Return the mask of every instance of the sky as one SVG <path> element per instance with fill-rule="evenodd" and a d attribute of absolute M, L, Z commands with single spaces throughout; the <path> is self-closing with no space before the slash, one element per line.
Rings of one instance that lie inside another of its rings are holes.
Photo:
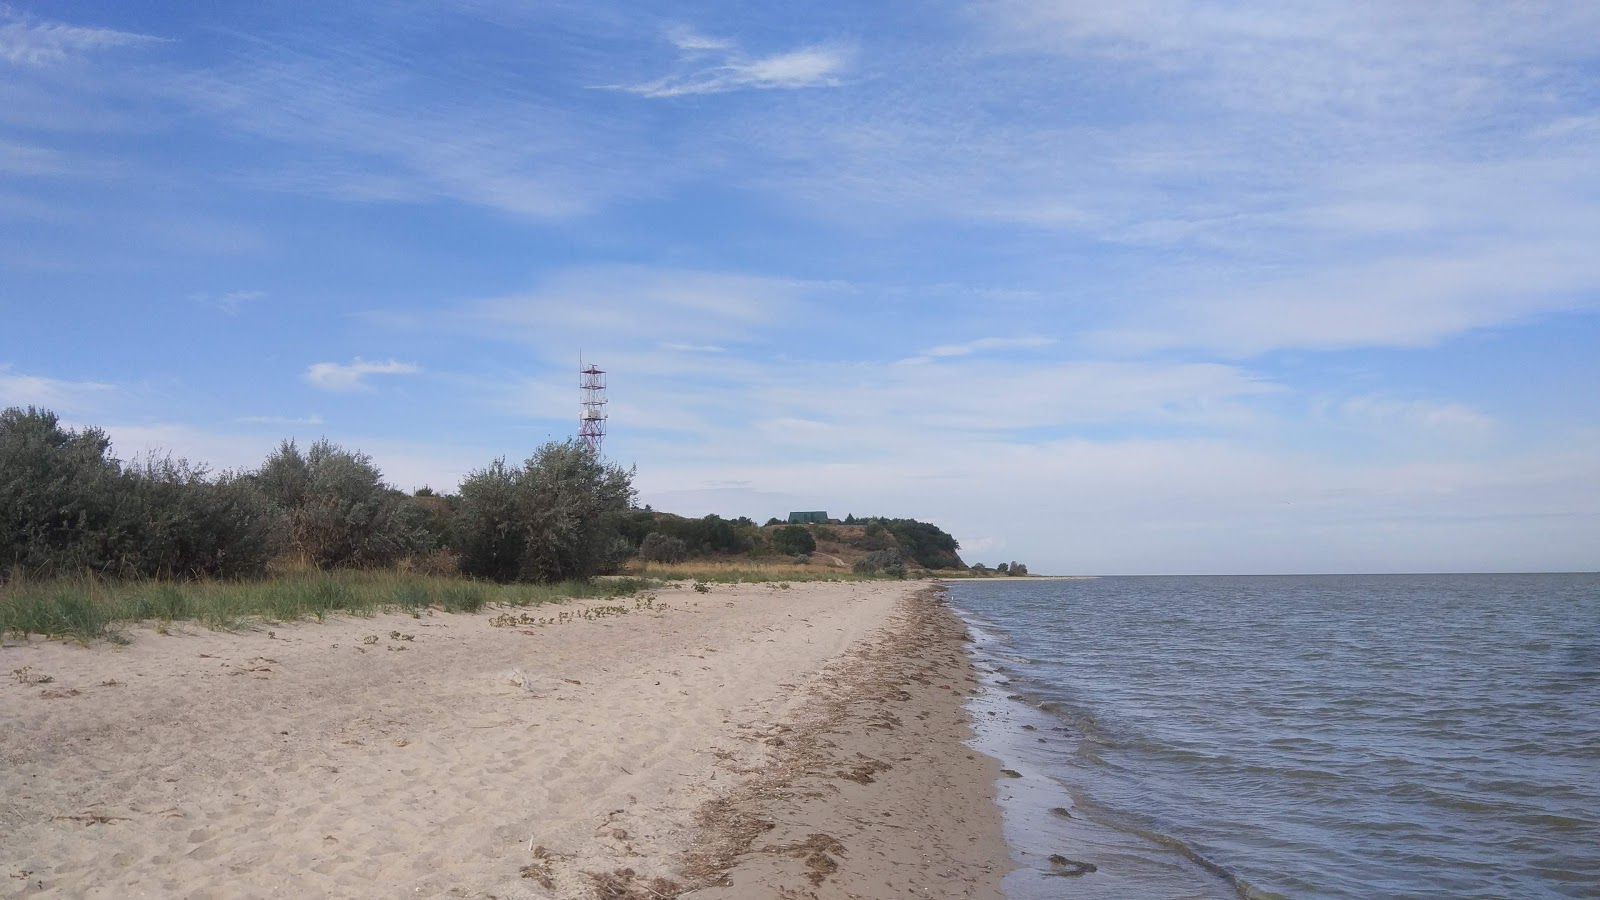
<path fill-rule="evenodd" d="M 396 487 L 451 490 L 465 473 L 576 433 L 579 355 L 609 376 L 608 458 L 636 470 L 640 501 L 679 514 L 772 517 L 797 509 L 925 519 L 955 534 L 967 562 L 1025 561 L 1033 571 L 1068 574 L 1600 570 L 1600 40 L 1600 3 L 1201 2 L 1197 0 L 786 3 L 444 0 L 386 3 L 26 3 L 0 6 L 0 406 L 36 405 L 108 431 L 121 458 L 162 451 L 224 468 L 253 468 L 281 439 L 327 439 L 368 452 Z"/>

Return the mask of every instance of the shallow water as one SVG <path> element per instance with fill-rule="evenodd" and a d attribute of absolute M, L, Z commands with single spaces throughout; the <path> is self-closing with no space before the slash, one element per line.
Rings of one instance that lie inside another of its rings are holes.
<path fill-rule="evenodd" d="M 979 745 L 1024 777 L 1001 781 L 1008 835 L 1024 866 L 1004 886 L 1014 900 L 1063 897 L 1600 897 L 1600 575 L 1465 575 L 1449 576 L 1189 577 L 951 583 L 950 600 L 972 625 L 989 688 L 972 706 L 980 722 Z M 1098 867 L 1080 876 L 1050 875 L 1073 870 L 1047 860 L 1054 853 Z"/>

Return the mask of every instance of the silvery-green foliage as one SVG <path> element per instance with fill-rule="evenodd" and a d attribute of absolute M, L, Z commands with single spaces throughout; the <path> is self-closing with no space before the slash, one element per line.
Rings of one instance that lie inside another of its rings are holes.
<path fill-rule="evenodd" d="M 621 529 L 634 497 L 631 472 L 604 462 L 577 442 L 570 441 L 546 443 L 519 468 L 510 468 L 502 458 L 469 475 L 462 484 L 453 535 L 464 573 L 503 581 L 516 580 L 546 582 L 585 578 L 616 571 L 633 551 Z"/>

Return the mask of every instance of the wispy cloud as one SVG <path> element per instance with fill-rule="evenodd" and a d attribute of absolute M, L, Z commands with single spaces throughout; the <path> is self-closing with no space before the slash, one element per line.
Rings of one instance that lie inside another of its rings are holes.
<path fill-rule="evenodd" d="M 919 364 L 935 360 L 969 356 L 975 354 L 991 351 L 1034 349 L 1050 346 L 1056 343 L 1056 339 L 1043 336 L 1025 336 L 1021 337 L 986 337 L 962 343 L 942 344 L 925 349 L 915 356 L 902 361 L 906 363 Z"/>
<path fill-rule="evenodd" d="M 659 345 L 664 349 L 685 353 L 705 354 L 710 353 L 725 353 L 727 348 L 718 345 L 685 343 L 681 342 L 666 342 Z"/>
<path fill-rule="evenodd" d="M 236 314 L 244 307 L 263 299 L 268 295 L 265 291 L 255 290 L 235 290 L 218 295 L 206 294 L 196 294 L 192 296 L 196 302 L 216 308 L 231 315 Z"/>
<path fill-rule="evenodd" d="M 750 337 L 767 324 L 800 314 L 813 287 L 799 281 L 717 272 L 636 266 L 594 266 L 552 273 L 531 291 L 471 303 L 449 316 L 460 326 L 491 333 L 495 336 L 575 348 L 584 338 L 607 347 L 666 346 L 670 349 L 704 351 L 711 340 L 732 341 Z"/>
<path fill-rule="evenodd" d="M 1388 394 L 1376 393 L 1355 396 L 1324 406 L 1324 412 L 1369 429 L 1392 429 L 1421 430 L 1461 436 L 1485 435 L 1495 428 L 1495 420 L 1483 412 L 1461 403 L 1399 398 Z"/>
<path fill-rule="evenodd" d="M 63 23 L 42 21 L 27 18 L 0 6 L 0 58 L 13 65 L 35 67 L 54 65 L 97 51 L 111 48 L 159 42 L 165 40 L 154 36 L 102 28 L 77 26 Z"/>
<path fill-rule="evenodd" d="M 819 44 L 762 56 L 746 54 L 733 40 L 705 36 L 692 30 L 680 29 L 669 33 L 668 38 L 680 53 L 674 71 L 666 76 L 638 83 L 602 86 L 610 89 L 652 98 L 668 98 L 689 95 L 714 94 L 742 90 L 796 89 L 837 86 L 853 62 L 854 50 L 846 45 Z"/>
<path fill-rule="evenodd" d="M 233 421 L 240 424 L 255 425 L 294 426 L 316 426 L 326 424 L 324 419 L 320 414 L 300 417 L 274 416 L 251 416 L 237 417 Z"/>
<path fill-rule="evenodd" d="M 387 361 L 367 361 L 358 357 L 349 364 L 326 362 L 311 364 L 305 374 L 306 380 L 314 386 L 327 391 L 348 392 L 372 389 L 365 379 L 374 375 L 406 375 L 419 373 L 421 369 L 415 364 L 400 362 L 392 359 Z"/>
<path fill-rule="evenodd" d="M 0 364 L 0 408 L 36 406 L 58 412 L 73 412 L 93 406 L 95 402 L 112 394 L 116 389 L 114 385 L 90 381 L 72 381 L 18 372 L 8 365 Z"/>

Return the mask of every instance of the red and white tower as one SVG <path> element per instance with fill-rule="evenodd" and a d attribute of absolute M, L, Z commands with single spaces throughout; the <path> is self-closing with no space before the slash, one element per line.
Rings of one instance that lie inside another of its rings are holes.
<path fill-rule="evenodd" d="M 606 373 L 593 364 L 583 367 L 580 361 L 580 391 L 581 403 L 579 441 L 591 452 L 599 457 L 606 432 Z"/>

